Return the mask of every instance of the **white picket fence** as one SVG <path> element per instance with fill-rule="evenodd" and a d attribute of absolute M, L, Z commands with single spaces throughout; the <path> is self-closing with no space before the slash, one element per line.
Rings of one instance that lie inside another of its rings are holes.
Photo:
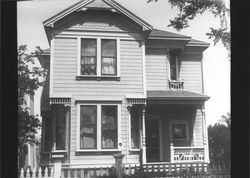
<path fill-rule="evenodd" d="M 53 178 L 54 176 L 54 169 L 53 167 L 47 168 L 49 167 L 45 167 L 43 170 L 40 166 L 39 169 L 35 168 L 32 171 L 29 167 L 25 170 L 22 168 L 20 172 L 19 178 Z"/>

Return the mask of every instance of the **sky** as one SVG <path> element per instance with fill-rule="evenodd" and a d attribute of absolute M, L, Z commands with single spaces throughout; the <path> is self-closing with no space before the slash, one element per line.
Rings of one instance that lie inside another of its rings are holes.
<path fill-rule="evenodd" d="M 135 0 L 115 0 L 119 3 L 150 24 L 155 28 L 185 35 L 190 36 L 194 39 L 210 43 L 210 47 L 204 51 L 204 61 L 203 65 L 204 77 L 204 91 L 206 95 L 210 96 L 210 98 L 205 104 L 207 125 L 212 125 L 218 121 L 221 117 L 221 115 L 226 115 L 230 110 L 230 60 L 228 57 L 228 52 L 220 43 L 215 46 L 213 45 L 213 41 L 205 35 L 209 31 L 209 27 L 219 27 L 219 20 L 213 17 L 213 15 L 207 12 L 201 15 L 197 15 L 194 20 L 189 23 L 190 27 L 187 28 L 178 32 L 174 29 L 166 26 L 169 24 L 169 19 L 173 19 L 177 13 L 177 9 L 171 8 L 167 0 L 159 0 L 156 4 L 156 2 L 147 3 L 147 0 L 136 0 L 136 6 L 135 4 Z M 19 1 L 17 7 L 17 29 L 18 45 L 25 44 L 28 46 L 29 51 L 34 51 L 35 46 L 39 46 L 43 49 L 49 48 L 49 44 L 46 37 L 42 22 L 80 0 L 34 0 L 32 1 Z M 35 104 L 35 112 L 39 114 L 41 88 L 37 92 Z"/>

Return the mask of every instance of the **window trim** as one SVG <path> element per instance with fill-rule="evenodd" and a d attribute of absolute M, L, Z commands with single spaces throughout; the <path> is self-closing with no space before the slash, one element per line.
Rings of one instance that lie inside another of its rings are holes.
<path fill-rule="evenodd" d="M 169 127 L 170 127 L 169 131 L 170 129 L 170 141 L 185 141 L 189 140 L 189 132 L 188 121 L 186 120 L 170 120 Z M 184 139 L 173 139 L 172 130 L 172 125 L 174 124 L 184 124 L 186 129 L 186 138 Z"/>
<path fill-rule="evenodd" d="M 171 58 L 171 53 L 170 51 L 169 60 L 170 74 L 170 80 L 174 81 L 178 81 L 179 79 L 179 54 L 175 53 L 172 55 L 174 55 L 174 59 Z M 176 69 L 176 75 L 175 73 L 176 77 L 176 80 L 172 80 L 171 77 L 171 60 L 174 60 L 175 65 Z"/>
<path fill-rule="evenodd" d="M 87 103 L 78 103 L 77 106 L 77 132 L 76 140 L 76 152 L 108 152 L 117 151 L 121 151 L 121 146 L 119 146 L 119 143 L 121 143 L 121 104 L 113 103 L 91 103 L 85 102 Z M 84 106 L 85 105 L 92 105 L 97 106 L 97 141 L 96 139 L 97 146 L 96 144 L 96 149 L 80 149 L 80 106 Z M 101 106 L 111 106 L 109 105 L 116 106 L 117 106 L 117 149 L 103 149 L 101 143 L 102 138 L 101 133 L 102 132 L 101 127 Z"/>
<path fill-rule="evenodd" d="M 115 79 L 120 80 L 120 38 L 110 37 L 106 37 L 88 36 L 79 36 L 81 37 L 77 37 L 77 74 L 76 78 L 77 80 L 88 79 L 95 79 L 100 80 L 104 79 L 108 80 L 111 79 L 111 80 L 115 78 Z M 85 38 L 88 39 L 96 39 L 97 41 L 97 48 L 96 65 L 97 65 L 96 70 L 96 75 L 81 75 L 81 40 Z M 116 40 L 116 55 L 117 53 L 116 60 L 116 75 L 102 75 L 101 72 L 101 58 L 102 60 L 101 51 L 101 40 L 104 39 Z"/>

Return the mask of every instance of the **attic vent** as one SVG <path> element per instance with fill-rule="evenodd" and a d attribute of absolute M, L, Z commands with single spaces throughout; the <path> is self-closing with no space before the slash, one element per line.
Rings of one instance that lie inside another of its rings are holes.
<path fill-rule="evenodd" d="M 50 104 L 63 104 L 70 105 L 71 101 L 71 99 L 69 98 L 50 98 Z"/>
<path fill-rule="evenodd" d="M 127 98 L 126 100 L 128 104 L 145 104 L 146 103 L 146 99 L 142 98 Z"/>

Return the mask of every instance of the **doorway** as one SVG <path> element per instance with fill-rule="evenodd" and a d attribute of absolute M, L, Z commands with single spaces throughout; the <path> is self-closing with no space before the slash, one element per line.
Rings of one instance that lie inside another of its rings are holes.
<path fill-rule="evenodd" d="M 160 127 L 161 121 L 159 118 L 149 117 L 146 120 L 145 124 L 146 126 L 146 154 L 147 162 L 160 162 L 161 160 L 161 137 L 160 133 L 161 131 Z"/>

